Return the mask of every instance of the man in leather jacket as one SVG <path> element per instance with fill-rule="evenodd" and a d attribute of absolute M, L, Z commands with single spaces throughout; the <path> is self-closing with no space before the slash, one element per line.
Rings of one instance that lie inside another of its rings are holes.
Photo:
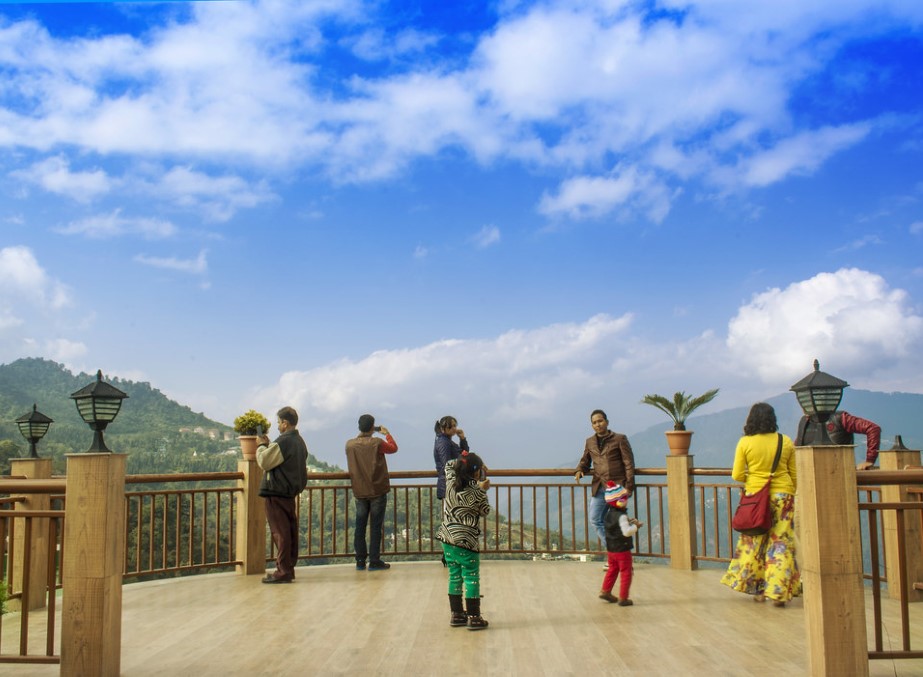
<path fill-rule="evenodd" d="M 597 409 L 592 412 L 590 419 L 595 434 L 587 438 L 583 454 L 575 471 L 575 481 L 579 483 L 584 475 L 592 471 L 593 475 L 588 519 L 593 526 L 602 544 L 606 544 L 605 527 L 605 517 L 608 507 L 604 498 L 606 483 L 610 480 L 625 487 L 630 494 L 634 492 L 634 461 L 632 449 L 627 437 L 623 434 L 608 430 L 608 420 L 604 411 Z"/>

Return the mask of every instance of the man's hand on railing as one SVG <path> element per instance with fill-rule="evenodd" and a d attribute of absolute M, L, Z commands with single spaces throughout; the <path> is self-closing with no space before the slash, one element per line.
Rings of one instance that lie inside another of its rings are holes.
<path fill-rule="evenodd" d="M 583 472 L 578 470 L 574 475 L 575 481 L 579 483 L 584 475 L 584 473 Z"/>
<path fill-rule="evenodd" d="M 867 470 L 874 469 L 874 462 L 864 461 L 856 465 L 856 470 Z"/>

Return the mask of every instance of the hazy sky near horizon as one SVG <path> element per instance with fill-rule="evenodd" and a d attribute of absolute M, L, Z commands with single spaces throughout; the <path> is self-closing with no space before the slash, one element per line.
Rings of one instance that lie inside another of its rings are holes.
<path fill-rule="evenodd" d="M 429 467 L 433 420 L 453 413 L 489 464 L 514 467 L 577 459 L 593 408 L 607 409 L 613 428 L 632 433 L 665 419 L 638 401 L 646 393 L 722 391 L 705 412 L 746 405 L 782 392 L 811 370 L 812 361 L 861 389 L 923 393 L 923 3 L 916 0 L 778 2 L 569 0 L 450 3 L 439 1 L 259 0 L 226 2 L 0 3 L 0 363 L 37 355 L 82 370 L 144 381 L 224 424 L 251 406 L 271 414 L 285 403 L 297 407 L 312 452 L 337 464 L 358 415 L 368 410 L 393 429 L 402 448 L 391 467 Z"/>

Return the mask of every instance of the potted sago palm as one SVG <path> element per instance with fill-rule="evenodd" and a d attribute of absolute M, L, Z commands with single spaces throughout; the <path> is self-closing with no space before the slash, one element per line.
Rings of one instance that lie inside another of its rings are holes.
<path fill-rule="evenodd" d="M 674 423 L 674 430 L 665 432 L 671 455 L 687 455 L 691 444 L 692 431 L 687 431 L 685 425 L 686 418 L 698 408 L 714 399 L 720 390 L 716 388 L 708 391 L 697 397 L 687 395 L 684 391 L 676 392 L 671 400 L 661 395 L 651 394 L 644 396 L 641 402 L 655 407 L 668 414 Z"/>
<path fill-rule="evenodd" d="M 252 409 L 234 419 L 234 429 L 238 434 L 244 460 L 255 460 L 256 456 L 257 443 L 258 435 L 267 433 L 270 427 L 268 419 L 262 414 Z"/>

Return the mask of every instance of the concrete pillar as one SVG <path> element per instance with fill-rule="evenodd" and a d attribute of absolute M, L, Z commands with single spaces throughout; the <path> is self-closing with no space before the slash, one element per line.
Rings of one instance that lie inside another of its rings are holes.
<path fill-rule="evenodd" d="M 61 643 L 61 676 L 115 677 L 120 674 L 122 583 L 125 555 L 125 479 L 126 455 L 110 453 L 68 454 L 66 488 Z"/>
<path fill-rule="evenodd" d="M 868 677 L 869 671 L 857 489 L 855 477 L 854 447 L 850 445 L 798 447 L 796 451 L 800 506 L 798 512 L 801 523 L 801 533 L 799 557 L 803 582 L 806 632 L 808 641 L 809 672 L 813 676 L 850 677 Z"/>
<path fill-rule="evenodd" d="M 11 599 L 7 604 L 10 610 L 19 610 L 23 608 L 30 610 L 43 608 L 46 603 L 48 573 L 47 569 L 49 549 L 48 536 L 48 519 L 36 518 L 32 520 L 31 543 L 25 543 L 25 519 L 16 520 L 15 528 L 13 572 L 13 588 L 10 592 L 23 592 L 22 599 Z M 28 479 L 50 479 L 52 471 L 52 460 L 48 458 L 20 458 L 11 460 L 11 476 L 22 476 Z M 50 495 L 43 494 L 24 494 L 25 500 L 15 504 L 14 510 L 31 511 L 50 510 Z M 26 552 L 29 551 L 29 572 L 25 571 Z M 23 590 L 23 581 L 28 581 L 28 590 Z"/>
<path fill-rule="evenodd" d="M 693 570 L 698 569 L 695 519 L 695 500 L 693 476 L 693 457 L 689 455 L 671 455 L 666 457 L 668 492 L 669 531 L 671 568 L 683 570 Z"/>
<path fill-rule="evenodd" d="M 898 526 L 896 511 L 886 510 L 882 514 L 888 596 L 893 599 L 901 599 L 905 596 L 909 602 L 916 602 L 923 599 L 923 591 L 913 589 L 913 582 L 923 582 L 923 539 L 921 535 L 919 511 L 905 511 L 903 532 L 907 578 L 907 590 L 902 590 L 899 571 Z M 880 451 L 879 460 L 881 471 L 901 470 L 906 466 L 921 466 L 921 454 L 919 450 L 910 450 L 903 448 L 895 448 L 888 451 Z M 916 501 L 917 497 L 909 498 L 908 487 L 904 485 L 883 485 L 881 489 L 881 499 L 884 503 Z"/>
<path fill-rule="evenodd" d="M 244 478 L 238 481 L 238 485 L 243 491 L 237 493 L 236 550 L 236 558 L 242 562 L 237 567 L 237 572 L 245 575 L 266 574 L 266 518 L 264 501 L 259 495 L 259 487 L 262 476 L 262 471 L 254 460 L 240 460 L 237 469 L 244 474 Z"/>

